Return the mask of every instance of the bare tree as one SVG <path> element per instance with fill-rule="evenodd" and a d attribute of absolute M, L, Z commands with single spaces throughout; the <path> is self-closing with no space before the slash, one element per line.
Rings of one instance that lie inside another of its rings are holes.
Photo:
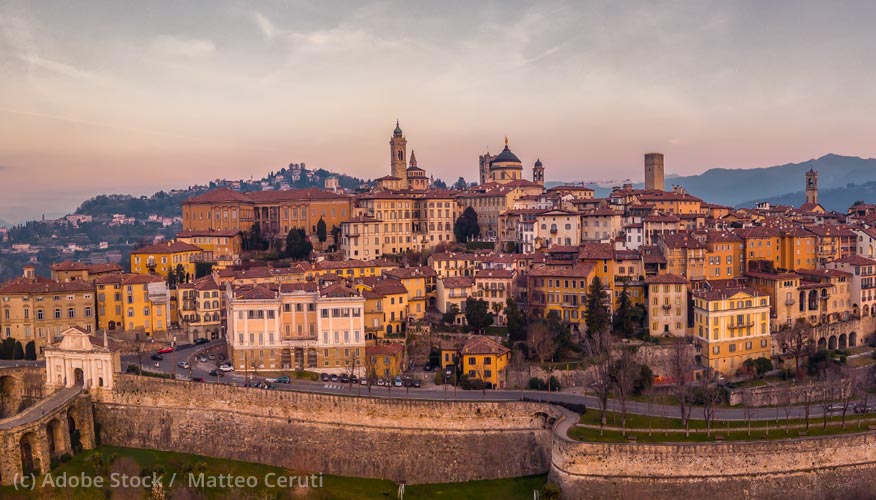
<path fill-rule="evenodd" d="M 676 395 L 679 399 L 680 411 L 680 415 L 685 426 L 687 429 L 690 410 L 688 403 L 689 391 L 688 382 L 689 372 L 694 359 L 687 343 L 678 342 L 673 345 L 670 360 L 670 372 L 673 379 L 673 384 Z"/>
<path fill-rule="evenodd" d="M 742 402 L 748 429 L 748 436 L 751 436 L 751 421 L 755 411 L 752 391 L 747 389 L 743 389 L 742 396 Z"/>
<path fill-rule="evenodd" d="M 801 386 L 801 393 L 803 397 L 805 425 L 804 431 L 808 433 L 809 427 L 809 423 L 811 411 L 811 408 L 816 399 L 813 385 L 810 380 Z"/>
<path fill-rule="evenodd" d="M 778 333 L 777 338 L 779 344 L 783 351 L 788 353 L 795 359 L 795 377 L 799 377 L 799 360 L 804 357 L 809 355 L 813 344 L 810 329 L 805 318 L 798 318 L 793 326 Z"/>
<path fill-rule="evenodd" d="M 540 363 L 544 363 L 545 359 L 553 356 L 557 348 L 557 341 L 547 322 L 543 321 L 536 321 L 529 325 L 527 339 L 527 344 L 530 349 L 539 359 Z"/>
<path fill-rule="evenodd" d="M 840 372 L 841 376 L 841 387 L 844 389 L 841 395 L 842 415 L 842 429 L 846 430 L 846 416 L 848 411 L 851 406 L 852 402 L 858 395 L 862 393 L 862 382 L 860 377 L 846 365 L 843 365 Z"/>
<path fill-rule="evenodd" d="M 782 389 L 781 396 L 781 400 L 782 406 L 785 416 L 785 429 L 787 435 L 789 432 L 789 426 L 790 414 L 792 410 L 792 385 L 788 382 L 786 382 Z"/>
<path fill-rule="evenodd" d="M 717 405 L 720 401 L 720 388 L 715 380 L 711 378 L 705 382 L 701 388 L 703 397 L 703 416 L 706 426 L 707 436 L 710 436 L 711 426 L 715 413 Z"/>
<path fill-rule="evenodd" d="M 600 426 L 600 435 L 603 435 L 603 430 L 606 423 L 606 414 L 608 401 L 612 388 L 612 381 L 610 363 L 610 358 L 606 358 L 595 365 L 590 386 L 594 391 L 599 403 L 601 413 Z"/>
<path fill-rule="evenodd" d="M 626 436 L 626 404 L 630 394 L 632 391 L 637 377 L 641 372 L 640 366 L 635 362 L 629 349 L 623 349 L 620 357 L 614 364 L 612 372 L 612 382 L 621 407 L 621 417 L 622 435 Z"/>

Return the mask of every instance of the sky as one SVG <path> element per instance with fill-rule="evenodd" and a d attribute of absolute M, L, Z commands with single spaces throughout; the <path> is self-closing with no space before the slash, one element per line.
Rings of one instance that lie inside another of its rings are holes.
<path fill-rule="evenodd" d="M 695 174 L 712 167 L 749 168 L 803 161 L 829 153 L 876 157 L 876 69 L 875 2 L 739 1 L 616 2 L 414 1 L 361 2 L 141 1 L 40 2 L 0 0 L 0 219 L 12 222 L 72 211 L 82 200 L 99 193 L 147 194 L 221 178 L 248 179 L 296 162 L 371 179 L 389 172 L 389 138 L 398 118 L 421 167 L 444 180 L 477 179 L 477 155 L 501 150 L 505 135 L 527 169 L 540 157 L 549 180 L 641 179 L 643 153 L 664 152 L 667 174 Z"/>

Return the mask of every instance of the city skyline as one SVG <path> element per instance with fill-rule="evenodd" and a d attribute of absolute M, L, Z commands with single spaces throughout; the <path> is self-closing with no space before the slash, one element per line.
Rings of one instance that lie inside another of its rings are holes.
<path fill-rule="evenodd" d="M 399 3 L 337 4 L 325 9 L 303 4 L 190 4 L 186 6 L 99 4 L 86 11 L 63 6 L 0 3 L 0 62 L 8 76 L 0 84 L 0 178 L 3 186 L 0 218 L 13 221 L 72 210 L 86 198 L 102 192 L 145 194 L 220 178 L 245 179 L 297 162 L 371 179 L 384 175 L 389 163 L 385 142 L 397 118 L 422 166 L 444 180 L 476 179 L 478 154 L 499 152 L 505 135 L 528 170 L 537 157 L 545 163 L 547 180 L 640 179 L 641 154 L 656 150 L 666 154 L 666 174 L 695 174 L 714 167 L 749 168 L 803 161 L 829 153 L 876 157 L 870 140 L 876 128 L 870 117 L 876 102 L 862 98 L 875 78 L 873 69 L 860 64 L 875 45 L 867 31 L 875 7 L 864 2 L 849 10 L 816 4 L 724 5 L 675 4 L 671 6 L 490 3 L 443 9 Z"/>

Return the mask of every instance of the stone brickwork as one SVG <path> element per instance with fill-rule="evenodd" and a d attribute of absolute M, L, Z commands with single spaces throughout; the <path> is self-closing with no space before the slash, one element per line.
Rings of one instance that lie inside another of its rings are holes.
<path fill-rule="evenodd" d="M 45 369 L 40 367 L 4 367 L 0 368 L 0 419 L 12 416 L 36 403 L 45 396 Z"/>
<path fill-rule="evenodd" d="M 557 438 L 553 444 L 550 479 L 560 484 L 566 498 L 599 498 L 708 499 L 713 500 L 749 498 L 766 499 L 785 499 L 860 498 L 871 497 L 876 483 L 876 433 L 863 433 L 823 438 L 806 438 L 780 441 L 686 444 L 613 444 L 579 443 Z"/>
<path fill-rule="evenodd" d="M 219 385 L 179 382 L 123 375 L 114 390 L 95 394 L 95 414 L 103 444 L 175 451 L 270 464 L 304 472 L 319 472 L 349 476 L 384 478 L 411 483 L 450 482 L 541 474 L 549 470 L 551 432 L 547 419 L 552 409 L 542 404 L 514 402 L 440 402 L 374 399 L 282 391 L 269 391 Z"/>

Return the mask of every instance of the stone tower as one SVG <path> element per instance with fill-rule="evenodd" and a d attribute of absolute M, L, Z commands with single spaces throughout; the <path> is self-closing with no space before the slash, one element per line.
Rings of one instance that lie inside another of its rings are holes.
<path fill-rule="evenodd" d="M 479 183 L 482 185 L 490 181 L 490 164 L 493 160 L 496 157 L 488 152 L 483 155 L 479 155 Z"/>
<path fill-rule="evenodd" d="M 645 155 L 645 189 L 650 190 L 664 190 L 664 155 L 661 153 L 649 153 Z"/>
<path fill-rule="evenodd" d="M 544 186 L 544 168 L 542 162 L 538 158 L 533 167 L 533 182 L 540 184 L 542 186 Z"/>
<path fill-rule="evenodd" d="M 811 168 L 806 174 L 806 204 L 818 204 L 818 173 Z"/>
<path fill-rule="evenodd" d="M 399 185 L 402 190 L 408 187 L 406 168 L 407 157 L 406 150 L 406 140 L 397 120 L 397 124 L 390 141 L 391 151 L 391 175 L 400 179 Z"/>

